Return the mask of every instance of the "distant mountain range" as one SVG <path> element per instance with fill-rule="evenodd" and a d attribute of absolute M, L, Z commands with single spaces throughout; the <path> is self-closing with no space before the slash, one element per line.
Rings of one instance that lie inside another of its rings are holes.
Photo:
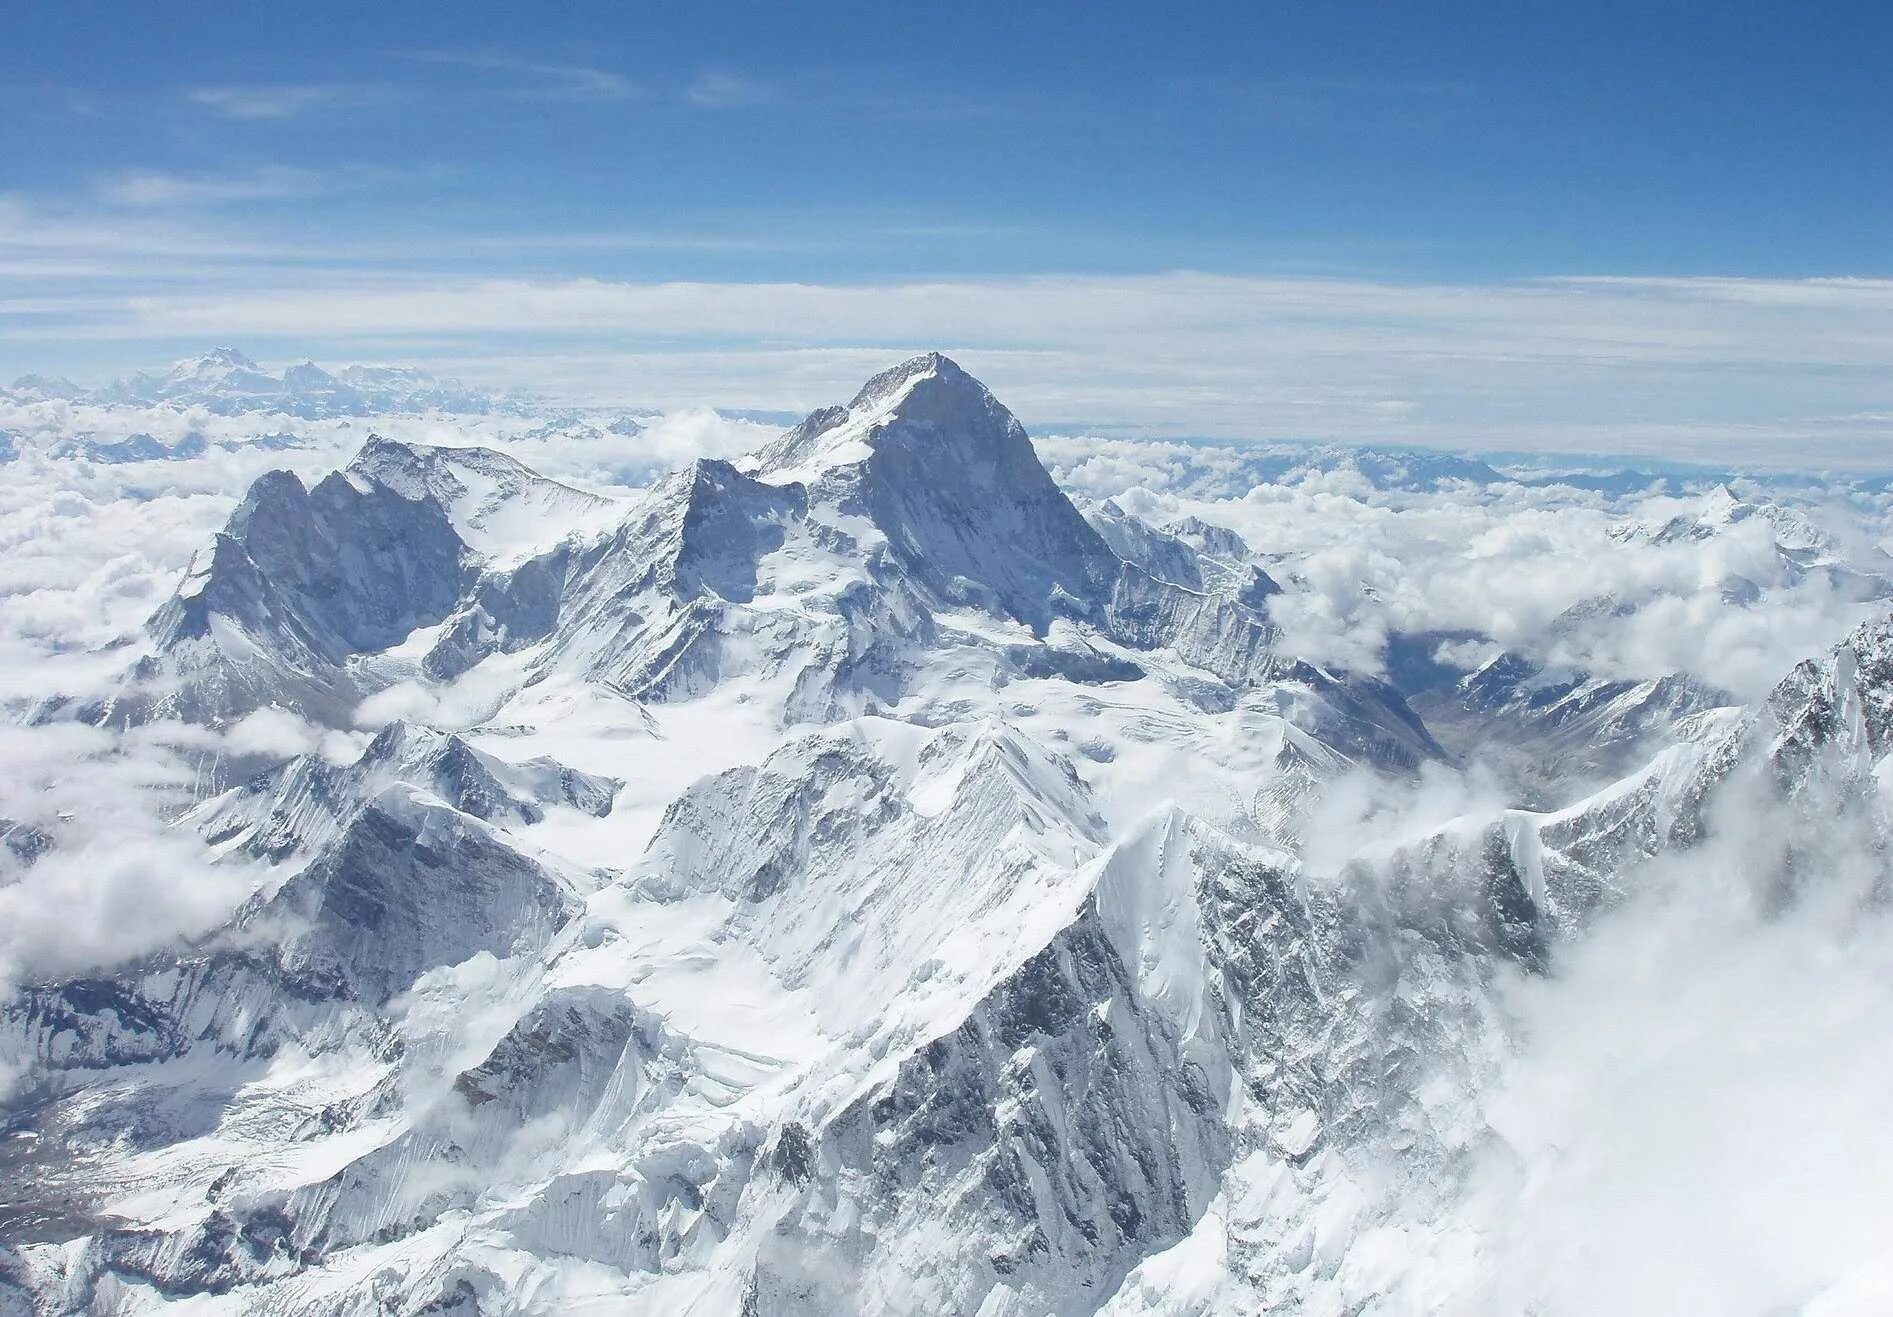
<path fill-rule="evenodd" d="M 508 397 L 439 379 L 414 368 L 351 365 L 332 372 L 307 361 L 287 367 L 280 375 L 270 374 L 240 352 L 226 346 L 177 363 L 165 374 L 135 373 L 98 389 L 87 389 L 66 380 L 31 375 L 15 380 L 7 394 L 21 402 L 52 400 L 143 406 L 166 404 L 203 408 L 218 413 L 273 412 L 309 418 L 413 411 L 486 412 L 515 405 Z"/>

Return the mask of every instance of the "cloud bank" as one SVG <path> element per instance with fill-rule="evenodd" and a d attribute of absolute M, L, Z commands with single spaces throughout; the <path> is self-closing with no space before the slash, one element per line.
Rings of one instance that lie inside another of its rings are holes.
<path fill-rule="evenodd" d="M 1856 279 L 1531 279 L 1463 284 L 1200 274 L 1074 275 L 859 284 L 660 282 L 479 276 L 424 268 L 440 255 L 396 246 L 366 253 L 412 265 L 398 276 L 308 253 L 321 269 L 283 269 L 264 257 L 192 288 L 93 285 L 47 300 L 0 299 L 0 352 L 21 363 L 54 350 L 163 350 L 212 338 L 332 346 L 336 354 L 398 357 L 588 402 L 804 409 L 839 395 L 888 357 L 935 346 L 952 351 L 1037 426 L 1079 421 L 1145 433 L 1417 443 L 1496 450 L 1626 452 L 1764 463 L 1884 464 L 1893 418 L 1893 281 Z M 219 188 L 284 188 L 290 179 L 267 177 L 125 183 L 135 198 L 176 191 L 184 201 Z M 82 255 L 43 246 L 57 232 L 19 212 L 16 251 L 42 262 Z M 552 234 L 531 253 L 542 259 L 559 244 Z M 0 221 L 0 259 L 10 248 Z"/>

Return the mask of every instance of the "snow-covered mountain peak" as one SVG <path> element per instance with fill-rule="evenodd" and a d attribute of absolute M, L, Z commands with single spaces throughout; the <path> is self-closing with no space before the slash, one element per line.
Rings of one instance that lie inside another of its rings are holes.
<path fill-rule="evenodd" d="M 372 434 L 346 469 L 351 478 L 380 485 L 409 500 L 433 502 L 440 507 L 464 542 L 488 558 L 507 558 L 530 554 L 573 533 L 597 532 L 606 529 L 622 510 L 620 503 L 540 475 L 509 456 L 491 449 L 408 443 Z"/>
<path fill-rule="evenodd" d="M 15 379 L 9 390 L 19 400 L 29 402 L 68 399 L 78 396 L 83 392 L 76 383 L 62 377 L 52 377 L 40 374 L 26 374 Z"/>
<path fill-rule="evenodd" d="M 194 358 L 186 358 L 175 363 L 169 373 L 169 378 L 176 380 L 217 378 L 235 371 L 261 372 L 261 366 L 234 347 L 215 347 Z"/>
<path fill-rule="evenodd" d="M 354 475 L 383 484 L 411 499 L 438 497 L 448 484 L 475 473 L 497 481 L 524 481 L 544 479 L 511 457 L 492 449 L 436 445 L 398 440 L 379 434 L 370 434 L 346 469 Z"/>
<path fill-rule="evenodd" d="M 865 382 L 850 404 L 851 412 L 891 410 L 926 381 L 937 381 L 946 387 L 990 400 L 992 396 L 981 383 L 968 374 L 952 359 L 935 350 L 908 359 L 873 376 Z"/>
<path fill-rule="evenodd" d="M 847 406 L 820 408 L 755 459 L 757 470 L 776 480 L 809 478 L 828 468 L 862 462 L 886 447 L 912 448 L 931 465 L 940 467 L 978 463 L 1018 463 L 1020 451 L 1030 454 L 1030 443 L 1022 426 L 985 386 L 944 355 L 931 351 L 871 377 Z"/>
<path fill-rule="evenodd" d="M 311 361 L 305 361 L 286 367 L 283 376 L 283 384 L 288 391 L 294 393 L 317 391 L 330 391 L 342 386 L 336 376 Z"/>
<path fill-rule="evenodd" d="M 847 407 L 822 408 L 739 468 L 770 485 L 806 485 L 844 517 L 866 515 L 909 576 L 942 602 L 973 605 L 1023 621 L 1040 634 L 1059 612 L 1096 612 L 1108 596 L 1122 564 L 1043 467 L 1021 423 L 978 381 L 942 354 L 929 352 L 872 377 Z"/>
<path fill-rule="evenodd" d="M 1668 514 L 1663 520 L 1632 520 L 1614 527 L 1610 535 L 1621 543 L 1663 547 L 1726 546 L 1735 554 L 1728 561 L 1733 568 L 1722 582 L 1724 599 L 1752 604 L 1762 588 L 1796 584 L 1811 578 L 1821 579 L 1846 596 L 1863 601 L 1885 598 L 1893 593 L 1893 581 L 1878 570 L 1863 570 L 1829 532 L 1802 510 L 1786 502 L 1744 494 L 1725 482 L 1690 501 L 1663 499 L 1656 505 Z"/>
<path fill-rule="evenodd" d="M 1646 539 L 1654 545 L 1706 541 L 1746 523 L 1763 524 L 1781 551 L 1793 555 L 1825 554 L 1833 552 L 1832 540 L 1801 512 L 1775 503 L 1748 500 L 1725 482 L 1703 495 L 1688 510 L 1672 516 L 1659 527 L 1631 525 L 1619 537 L 1631 540 Z"/>
<path fill-rule="evenodd" d="M 1240 690 L 1367 758 L 1410 766 L 1438 752 L 1393 691 L 1278 656 L 1264 600 L 1277 587 L 1253 565 L 1214 562 L 1183 541 L 1120 516 L 1107 535 L 1088 522 L 1046 470 L 1017 420 L 950 360 L 933 355 L 878 376 L 831 428 L 861 436 L 858 460 L 786 469 L 700 458 L 622 504 L 537 475 L 503 453 L 370 438 L 347 468 L 307 487 L 288 471 L 263 477 L 150 629 L 158 654 L 141 661 L 115 716 L 138 719 L 149 709 L 224 720 L 273 702 L 344 721 L 358 702 L 393 684 L 452 680 L 503 654 L 493 698 L 558 673 L 639 701 L 681 702 L 747 683 L 786 724 L 884 707 L 915 688 L 943 648 L 962 648 L 972 672 L 1112 682 L 1162 671 L 1191 704 L 1232 700 Z M 781 441 L 835 453 L 818 417 Z"/>
<path fill-rule="evenodd" d="M 1722 482 L 1703 497 L 1701 515 L 1704 520 L 1732 518 L 1745 501 L 1728 482 Z"/>
<path fill-rule="evenodd" d="M 186 401 L 208 394 L 237 398 L 272 397 L 283 392 L 283 380 L 267 373 L 252 360 L 234 348 L 219 347 L 195 357 L 176 362 L 164 377 L 154 380 L 147 376 L 136 376 L 128 391 L 134 394 L 148 394 L 157 398 Z"/>

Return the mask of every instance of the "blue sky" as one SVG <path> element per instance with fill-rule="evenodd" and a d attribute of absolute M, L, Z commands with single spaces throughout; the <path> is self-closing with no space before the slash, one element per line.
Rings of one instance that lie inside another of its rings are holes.
<path fill-rule="evenodd" d="M 127 3 L 29 7 L 13 15 L 0 80 L 0 375 L 32 369 L 95 377 L 228 340 L 262 358 L 411 360 L 599 400 L 800 406 L 892 352 L 942 345 L 1024 393 L 1027 413 L 1190 432 L 1497 441 L 1557 415 L 1567 441 L 1612 432 L 1651 446 L 1679 427 L 1757 426 L 1756 443 L 1893 410 L 1888 278 L 1893 275 L 1893 9 L 1880 5 L 1713 4 L 1191 6 L 1177 15 L 1142 6 L 388 5 L 259 6 L 229 12 Z"/>

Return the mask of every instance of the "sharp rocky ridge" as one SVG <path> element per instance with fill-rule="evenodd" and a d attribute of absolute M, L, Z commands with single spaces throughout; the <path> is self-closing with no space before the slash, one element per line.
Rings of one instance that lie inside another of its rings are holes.
<path fill-rule="evenodd" d="M 184 946 L 92 977 L 29 982 L 0 1009 L 0 1045 L 15 1071 L 0 1164 L 0 1310 L 304 1312 L 1078 1313 L 1360 1311 L 1389 1292 L 1334 1253 L 1376 1232 L 1465 1244 L 1440 1226 L 1488 1129 L 1482 1099 L 1510 1037 L 1500 985 L 1542 971 L 1669 857 L 1705 845 L 1756 799 L 1793 821 L 1770 860 L 1790 901 L 1840 843 L 1881 856 L 1893 699 L 1893 621 L 1870 623 L 1747 708 L 1700 687 L 1560 689 L 1547 723 L 1660 735 L 1661 747 L 1578 799 L 1470 811 L 1447 825 L 1378 841 L 1320 836 L 1324 788 L 1356 775 L 1405 780 L 1448 755 L 1393 683 L 1297 658 L 1268 613 L 1278 584 L 1231 531 L 1147 525 L 1114 504 L 1082 512 L 1044 469 L 1018 420 L 955 362 L 933 353 L 890 369 L 745 460 L 697 460 L 626 500 L 548 480 L 500 453 L 370 440 L 348 467 L 311 484 L 283 471 L 260 478 L 157 616 L 113 699 L 40 714 L 130 724 L 177 720 L 217 732 L 269 710 L 368 738 L 353 755 L 219 761 L 179 823 L 251 887 L 226 924 Z M 1518 675 L 1497 664 L 1457 698 L 1510 710 Z M 1412 1311 L 1446 1284 L 1417 1265 Z"/>

